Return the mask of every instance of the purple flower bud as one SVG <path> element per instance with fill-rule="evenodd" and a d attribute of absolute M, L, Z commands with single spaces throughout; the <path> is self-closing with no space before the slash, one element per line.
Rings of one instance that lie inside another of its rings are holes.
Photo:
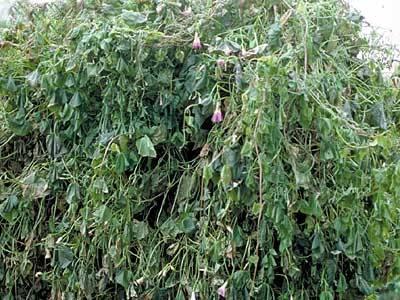
<path fill-rule="evenodd" d="M 217 293 L 221 298 L 226 299 L 226 291 L 227 283 L 229 282 L 225 282 L 222 286 L 218 288 Z"/>
<path fill-rule="evenodd" d="M 218 104 L 215 110 L 211 119 L 212 122 L 214 123 L 218 123 L 222 122 L 223 118 L 223 116 L 221 111 L 219 107 L 219 106 Z"/>
<path fill-rule="evenodd" d="M 185 17 L 190 17 L 192 14 L 192 10 L 190 6 L 189 7 L 185 7 L 185 8 L 184 12 L 183 10 L 181 14 Z"/>
<path fill-rule="evenodd" d="M 232 50 L 228 48 L 225 48 L 224 51 L 223 51 L 226 56 L 230 56 L 232 54 Z"/>
<path fill-rule="evenodd" d="M 196 31 L 193 42 L 192 47 L 194 50 L 198 50 L 202 48 L 202 47 L 198 33 Z"/>
<path fill-rule="evenodd" d="M 220 69 L 225 69 L 226 67 L 226 63 L 224 59 L 218 59 L 217 62 L 218 67 L 222 68 Z"/>

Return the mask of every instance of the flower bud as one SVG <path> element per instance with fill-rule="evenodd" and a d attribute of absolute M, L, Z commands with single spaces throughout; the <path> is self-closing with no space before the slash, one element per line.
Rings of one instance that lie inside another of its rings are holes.
<path fill-rule="evenodd" d="M 185 17 L 190 17 L 192 14 L 192 10 L 190 6 L 189 7 L 185 7 L 185 8 L 184 12 L 183 10 L 181 14 Z"/>
<path fill-rule="evenodd" d="M 226 289 L 228 282 L 225 282 L 222 286 L 218 288 L 217 293 L 222 299 L 226 299 Z"/>
<path fill-rule="evenodd" d="M 232 50 L 228 48 L 225 48 L 223 51 L 226 56 L 230 56 L 232 54 Z"/>
<path fill-rule="evenodd" d="M 217 62 L 218 67 L 220 67 L 222 69 L 226 69 L 226 63 L 224 59 L 218 59 Z"/>
<path fill-rule="evenodd" d="M 219 105 L 217 105 L 212 117 L 211 120 L 214 123 L 218 123 L 222 122 L 223 118 L 222 112 L 221 111 Z"/>
<path fill-rule="evenodd" d="M 162 4 L 158 4 L 156 8 L 156 12 L 157 14 L 161 14 L 163 10 L 164 6 Z"/>
<path fill-rule="evenodd" d="M 199 36 L 197 32 L 196 31 L 195 36 L 193 42 L 192 47 L 194 50 L 198 50 L 202 48 L 201 42 Z"/>

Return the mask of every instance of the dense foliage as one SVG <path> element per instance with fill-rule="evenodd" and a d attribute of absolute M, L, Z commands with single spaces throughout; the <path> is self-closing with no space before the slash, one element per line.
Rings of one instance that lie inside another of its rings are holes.
<path fill-rule="evenodd" d="M 397 278 L 400 270 L 400 159 L 398 152 L 400 115 L 398 87 L 382 76 L 390 52 L 367 43 L 360 33 L 362 19 L 336 0 L 304 1 L 300 0 L 208 1 L 105 0 L 87 1 L 81 6 L 70 3 L 36 7 L 21 5 L 14 12 L 15 21 L 0 32 L 0 295 L 9 299 L 79 299 L 83 298 L 210 299 L 225 297 L 232 299 L 356 299 L 374 293 L 377 288 Z"/>

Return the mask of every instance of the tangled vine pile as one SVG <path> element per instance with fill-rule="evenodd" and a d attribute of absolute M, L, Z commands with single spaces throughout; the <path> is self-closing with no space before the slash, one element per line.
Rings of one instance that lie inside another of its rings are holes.
<path fill-rule="evenodd" d="M 90 0 L 77 6 L 74 0 L 36 8 L 21 4 L 14 11 L 14 22 L 0 29 L 0 295 L 6 299 L 126 299 L 130 298 L 149 299 L 361 299 L 397 279 L 400 272 L 400 170 L 399 141 L 400 107 L 397 81 L 385 78 L 381 72 L 390 65 L 388 48 L 368 43 L 361 34 L 362 18 L 337 0 L 172 1 L 156 0 Z"/>

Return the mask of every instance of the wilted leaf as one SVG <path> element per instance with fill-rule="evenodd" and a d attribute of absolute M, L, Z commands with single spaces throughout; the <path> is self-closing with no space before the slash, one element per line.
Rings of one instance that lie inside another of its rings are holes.
<path fill-rule="evenodd" d="M 388 126 L 385 112 L 384 107 L 382 102 L 378 102 L 380 103 L 375 104 L 372 110 L 373 117 L 376 125 L 380 127 L 381 129 L 386 130 Z"/>
<path fill-rule="evenodd" d="M 40 78 L 38 70 L 36 70 L 27 75 L 27 80 L 30 86 L 35 87 L 38 85 Z"/>
<path fill-rule="evenodd" d="M 145 136 L 140 139 L 136 142 L 136 146 L 138 150 L 139 155 L 143 156 L 144 157 L 151 157 L 155 158 L 157 155 L 153 144 L 150 139 L 146 134 Z"/>

